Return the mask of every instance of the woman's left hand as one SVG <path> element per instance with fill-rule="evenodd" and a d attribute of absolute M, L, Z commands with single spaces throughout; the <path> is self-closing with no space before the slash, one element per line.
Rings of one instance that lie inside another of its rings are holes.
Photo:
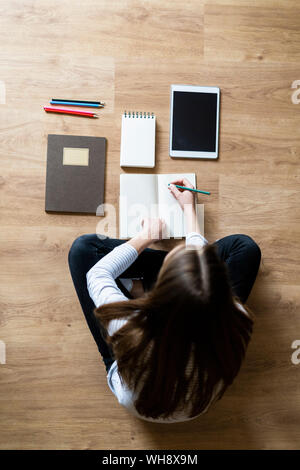
<path fill-rule="evenodd" d="M 164 231 L 165 227 L 165 223 L 162 219 L 156 218 L 144 218 L 141 223 L 142 229 L 138 234 L 127 242 L 135 248 L 139 254 L 152 243 L 159 240 L 163 238 Z"/>
<path fill-rule="evenodd" d="M 163 219 L 159 218 L 144 218 L 141 223 L 142 227 L 142 231 L 140 233 L 141 236 L 146 239 L 150 242 L 154 242 L 162 239 L 163 237 L 165 227 L 165 223 Z"/>

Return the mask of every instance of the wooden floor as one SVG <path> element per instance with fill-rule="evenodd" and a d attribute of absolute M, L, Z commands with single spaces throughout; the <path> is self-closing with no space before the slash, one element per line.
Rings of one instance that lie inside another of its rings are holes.
<path fill-rule="evenodd" d="M 292 83 L 300 78 L 300 3 L 296 0 L 144 0 L 85 0 L 14 0 L 0 3 L 0 178 L 1 201 L 0 339 L 6 343 L 7 362 L 0 367 L 0 449 L 280 449 L 296 449 L 300 443 L 300 367 L 291 363 L 292 342 L 300 338 L 300 134 L 300 104 L 292 104 Z M 120 406 L 107 386 L 105 369 L 84 320 L 68 271 L 67 254 L 73 239 L 82 234 L 95 232 L 99 219 L 94 216 L 53 215 L 44 213 L 44 203 L 47 136 L 50 132 L 107 137 L 106 202 L 117 204 L 120 172 L 119 160 L 121 113 L 125 110 L 153 111 L 157 117 L 156 172 L 196 172 L 198 184 L 213 193 L 205 202 L 205 234 L 210 241 L 232 233 L 245 233 L 253 237 L 261 247 L 263 256 L 260 272 L 249 302 L 257 317 L 253 338 L 241 373 L 222 400 L 204 416 L 191 422 L 165 425 L 137 420 Z M 169 122 L 169 90 L 172 83 L 217 86 L 221 87 L 220 157 L 218 161 L 171 160 L 168 154 Z M 42 107 L 51 97 L 103 99 L 107 104 L 98 120 L 45 114 Z"/>

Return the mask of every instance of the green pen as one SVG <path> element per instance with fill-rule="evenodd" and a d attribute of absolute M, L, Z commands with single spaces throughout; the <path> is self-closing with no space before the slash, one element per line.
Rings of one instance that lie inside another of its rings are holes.
<path fill-rule="evenodd" d="M 174 185 L 178 188 L 187 190 L 200 193 L 208 195 L 210 195 L 210 192 L 205 191 L 191 188 L 186 187 L 178 185 Z M 170 186 L 170 183 L 167 185 Z"/>

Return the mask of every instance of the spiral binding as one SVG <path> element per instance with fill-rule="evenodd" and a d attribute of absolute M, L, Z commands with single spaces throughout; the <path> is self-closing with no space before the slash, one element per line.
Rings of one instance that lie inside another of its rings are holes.
<path fill-rule="evenodd" d="M 138 119 L 136 118 L 150 119 L 154 119 L 154 113 L 137 111 L 131 111 L 127 112 L 125 109 L 124 113 L 124 117 L 127 118 L 133 118 Z"/>

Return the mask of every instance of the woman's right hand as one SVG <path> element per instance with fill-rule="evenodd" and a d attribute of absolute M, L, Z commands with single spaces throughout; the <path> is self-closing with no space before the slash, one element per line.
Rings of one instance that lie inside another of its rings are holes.
<path fill-rule="evenodd" d="M 184 206 L 188 206 L 193 209 L 195 209 L 195 193 L 191 191 L 178 188 L 174 185 L 178 185 L 188 187 L 194 189 L 194 187 L 190 181 L 185 178 L 180 179 L 175 181 L 172 181 L 168 187 L 169 190 L 174 197 L 178 202 L 183 210 L 184 210 Z"/>

